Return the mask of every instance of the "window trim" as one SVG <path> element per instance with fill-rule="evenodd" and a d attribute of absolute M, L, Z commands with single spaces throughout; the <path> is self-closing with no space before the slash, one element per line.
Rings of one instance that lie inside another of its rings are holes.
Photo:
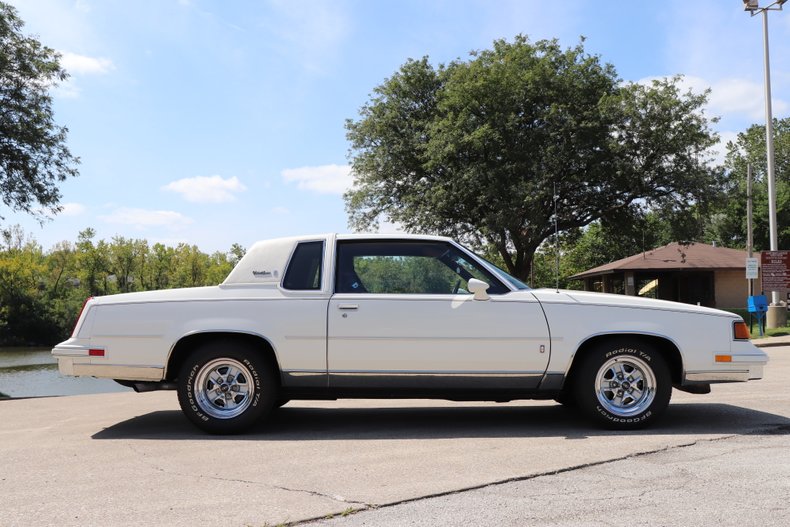
<path fill-rule="evenodd" d="M 479 268 L 491 279 L 489 286 L 499 285 L 504 291 L 500 293 L 488 293 L 495 296 L 501 296 L 517 290 L 510 284 L 504 281 L 472 252 L 450 239 L 392 238 L 381 239 L 377 238 L 362 238 L 360 239 L 337 239 L 335 245 L 335 250 L 332 256 L 334 263 L 332 294 L 345 294 L 357 296 L 362 295 L 374 295 L 378 296 L 389 295 L 396 295 L 406 297 L 425 296 L 440 297 L 445 296 L 450 297 L 455 296 L 451 293 L 441 293 L 437 294 L 429 293 L 367 293 L 338 292 L 340 265 L 339 259 L 342 245 L 369 244 L 423 244 L 444 245 L 459 252 Z"/>

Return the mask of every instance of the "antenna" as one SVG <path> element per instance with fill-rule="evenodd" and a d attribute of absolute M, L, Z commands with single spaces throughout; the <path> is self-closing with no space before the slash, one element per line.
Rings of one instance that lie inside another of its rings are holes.
<path fill-rule="evenodd" d="M 555 234 L 556 254 L 556 265 L 555 269 L 556 287 L 557 292 L 559 292 L 560 257 L 560 246 L 558 224 L 558 202 L 559 198 L 556 187 L 556 182 L 554 182 L 553 187 L 554 213 Z"/>

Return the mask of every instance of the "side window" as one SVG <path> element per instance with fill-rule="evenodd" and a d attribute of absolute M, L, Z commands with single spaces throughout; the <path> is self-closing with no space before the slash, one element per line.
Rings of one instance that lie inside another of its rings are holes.
<path fill-rule="evenodd" d="M 486 270 L 450 244 L 439 242 L 357 242 L 351 241 L 338 243 L 336 289 L 337 293 L 420 294 L 468 294 L 467 283 L 470 278 L 478 278 L 490 284 L 489 294 L 502 294 L 508 292 L 507 288 Z"/>
<path fill-rule="evenodd" d="M 283 280 L 283 288 L 291 290 L 320 290 L 321 286 L 323 255 L 323 242 L 317 241 L 315 242 L 303 242 L 298 244 L 292 256 Z"/>
<path fill-rule="evenodd" d="M 358 256 L 354 261 L 354 268 L 361 282 L 366 288 L 369 293 L 420 294 L 453 294 L 456 283 L 460 281 L 459 277 L 450 269 L 434 258 L 424 256 L 404 255 L 395 256 L 383 255 Z"/>

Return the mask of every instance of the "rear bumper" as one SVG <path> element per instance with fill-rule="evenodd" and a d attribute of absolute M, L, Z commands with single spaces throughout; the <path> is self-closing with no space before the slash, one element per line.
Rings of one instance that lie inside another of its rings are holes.
<path fill-rule="evenodd" d="M 57 359 L 59 371 L 62 375 L 71 376 L 88 376 L 113 379 L 139 381 L 159 381 L 163 379 L 164 373 L 164 368 L 139 365 L 122 365 L 108 363 L 106 357 L 90 357 L 90 347 L 67 341 L 56 346 L 52 351 L 53 357 Z"/>
<path fill-rule="evenodd" d="M 103 364 L 92 364 L 70 357 L 57 357 L 59 370 L 62 375 L 73 376 L 90 376 L 100 378 L 105 378 L 122 380 L 143 381 L 158 381 L 162 379 L 164 374 L 164 369 L 151 367 Z"/>

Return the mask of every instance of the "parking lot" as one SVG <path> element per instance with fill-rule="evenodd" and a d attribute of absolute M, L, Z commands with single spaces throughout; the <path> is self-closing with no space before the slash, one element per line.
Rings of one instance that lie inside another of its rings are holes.
<path fill-rule="evenodd" d="M 763 381 L 715 386 L 710 395 L 697 396 L 676 392 L 664 419 L 650 431 L 610 432 L 592 429 L 569 411 L 553 402 L 523 401 L 504 404 L 431 401 L 383 401 L 293 402 L 277 412 L 270 422 L 250 434 L 237 437 L 211 437 L 198 432 L 181 416 L 174 392 L 108 394 L 0 401 L 0 525 L 84 525 L 88 524 L 189 525 L 204 523 L 260 526 L 314 520 L 337 525 L 513 524 L 565 525 L 626 523 L 630 525 L 737 524 L 788 525 L 790 492 L 790 347 L 767 348 L 771 358 Z"/>

